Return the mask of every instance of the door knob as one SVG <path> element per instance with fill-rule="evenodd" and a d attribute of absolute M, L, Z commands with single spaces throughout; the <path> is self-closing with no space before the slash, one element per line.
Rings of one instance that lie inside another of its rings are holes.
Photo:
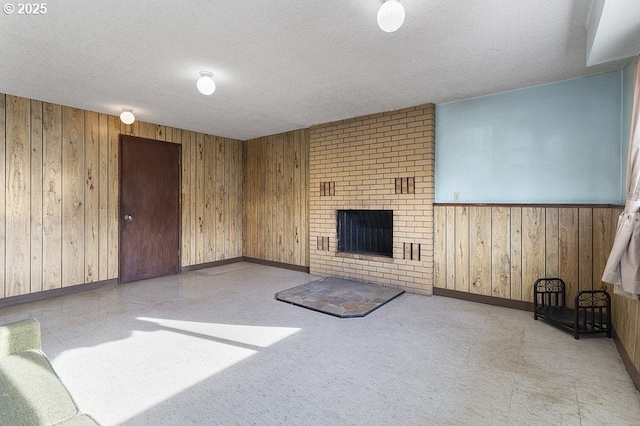
<path fill-rule="evenodd" d="M 124 215 L 124 220 L 127 221 L 131 221 L 133 219 L 131 215 L 127 214 Z"/>

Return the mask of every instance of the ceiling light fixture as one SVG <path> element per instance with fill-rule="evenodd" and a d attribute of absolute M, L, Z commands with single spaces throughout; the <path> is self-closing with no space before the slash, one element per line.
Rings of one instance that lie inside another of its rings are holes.
<path fill-rule="evenodd" d="M 380 28 L 386 32 L 394 32 L 402 26 L 405 18 L 405 10 L 401 3 L 397 0 L 386 0 L 381 6 L 377 14 L 377 21 Z"/>
<path fill-rule="evenodd" d="M 201 71 L 200 74 L 201 75 L 197 82 L 197 87 L 200 92 L 205 95 L 209 95 L 213 94 L 216 88 L 215 80 L 214 82 L 213 77 L 213 73 L 206 71 Z"/>
<path fill-rule="evenodd" d="M 123 123 L 128 125 L 132 124 L 135 120 L 135 117 L 131 109 L 123 109 L 122 113 L 120 114 L 120 118 Z"/>

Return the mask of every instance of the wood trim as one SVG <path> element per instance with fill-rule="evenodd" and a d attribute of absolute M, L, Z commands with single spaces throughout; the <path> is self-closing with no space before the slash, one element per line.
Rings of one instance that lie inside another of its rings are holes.
<path fill-rule="evenodd" d="M 533 302 L 508 299 L 471 293 L 466 292 L 434 287 L 433 291 L 433 295 L 453 298 L 468 301 L 485 304 L 533 312 Z"/>
<path fill-rule="evenodd" d="M 242 257 L 242 261 L 253 263 L 281 268 L 300 272 L 309 273 L 311 269 L 307 266 L 304 266 L 284 263 L 266 260 L 248 257 Z"/>
<path fill-rule="evenodd" d="M 613 338 L 617 349 L 628 373 L 637 390 L 640 392 L 640 372 L 634 365 L 624 345 L 616 331 L 613 327 Z"/>
<path fill-rule="evenodd" d="M 595 204 L 583 203 L 579 204 L 549 203 L 475 203 L 464 203 L 458 202 L 450 203 L 446 202 L 444 203 L 433 203 L 434 206 L 460 206 L 491 207 L 522 207 L 545 208 L 551 207 L 552 208 L 624 208 L 624 204 Z"/>
<path fill-rule="evenodd" d="M 243 261 L 243 257 L 234 257 L 236 258 L 227 259 L 216 261 L 202 263 L 200 264 L 184 266 L 181 268 L 181 272 L 186 272 L 213 267 L 236 263 Z"/>
<path fill-rule="evenodd" d="M 15 296 L 6 298 L 0 299 L 0 307 L 5 307 L 52 298 L 62 296 L 94 290 L 107 287 L 115 286 L 119 283 L 116 277 L 115 279 L 111 279 L 84 284 L 58 288 L 47 290 L 40 292 Z"/>

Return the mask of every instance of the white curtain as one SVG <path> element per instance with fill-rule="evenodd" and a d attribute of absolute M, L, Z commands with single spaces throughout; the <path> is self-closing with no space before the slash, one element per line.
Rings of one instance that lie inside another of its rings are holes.
<path fill-rule="evenodd" d="M 614 285 L 614 293 L 619 294 L 636 299 L 640 299 L 640 124 L 640 65 L 636 57 L 634 80 L 634 89 L 630 136 L 628 154 L 626 182 L 626 202 L 624 211 L 619 217 L 615 240 L 605 268 L 602 280 Z"/>

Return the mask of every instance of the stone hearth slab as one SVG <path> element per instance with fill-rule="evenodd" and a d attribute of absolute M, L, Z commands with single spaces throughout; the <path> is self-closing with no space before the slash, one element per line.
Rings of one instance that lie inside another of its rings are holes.
<path fill-rule="evenodd" d="M 342 318 L 362 317 L 404 293 L 404 290 L 384 286 L 376 284 L 332 277 L 320 279 L 309 283 L 276 293 L 275 298 L 278 300 L 313 310 Z"/>

